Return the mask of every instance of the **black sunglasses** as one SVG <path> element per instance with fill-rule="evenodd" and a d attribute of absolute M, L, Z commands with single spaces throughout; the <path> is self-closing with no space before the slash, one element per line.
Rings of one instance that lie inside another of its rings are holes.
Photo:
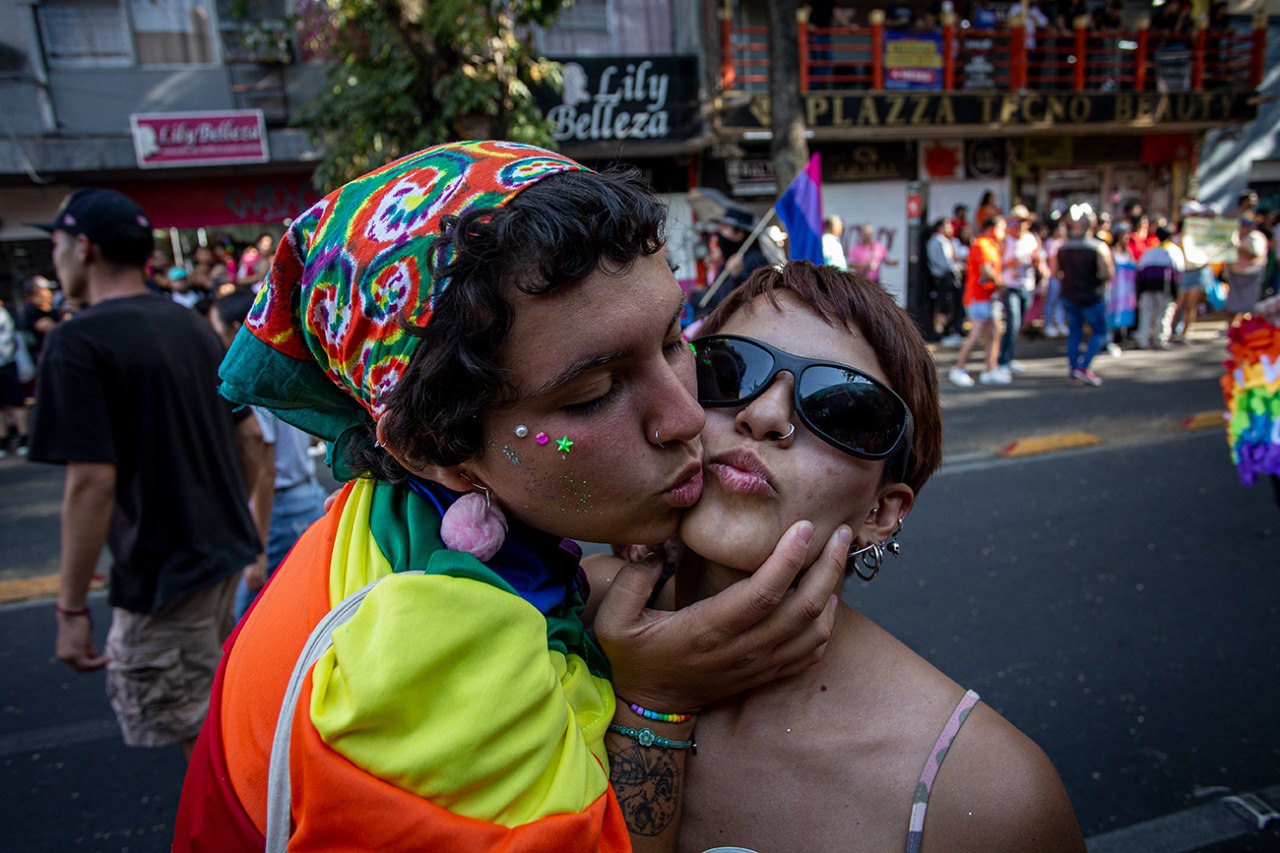
<path fill-rule="evenodd" d="M 896 482 L 904 479 L 915 425 L 904 401 L 878 379 L 845 364 L 798 357 L 757 340 L 733 335 L 714 335 L 695 339 L 698 402 L 705 407 L 724 407 L 746 405 L 766 390 L 780 372 L 790 372 L 794 380 L 794 405 L 798 418 L 813 434 L 840 450 L 858 458 L 870 460 L 889 459 L 889 472 Z"/>

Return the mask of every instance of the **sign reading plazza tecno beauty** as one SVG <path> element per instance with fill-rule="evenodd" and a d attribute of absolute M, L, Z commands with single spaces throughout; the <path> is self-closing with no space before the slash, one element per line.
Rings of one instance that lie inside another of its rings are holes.
<path fill-rule="evenodd" d="M 1211 124 L 1249 120 L 1257 116 L 1257 101 L 1247 94 L 1235 92 L 1142 93 L 1026 92 L 1000 94 L 918 93 L 806 92 L 803 101 L 806 124 L 813 130 L 852 129 L 864 133 L 885 130 L 897 135 L 913 130 L 927 133 L 938 127 L 991 126 L 1049 127 L 1074 125 L 1149 126 L 1186 123 Z M 725 129 L 752 130 L 770 126 L 769 96 L 758 93 L 744 106 L 732 110 L 724 118 Z"/>
<path fill-rule="evenodd" d="M 694 56 L 632 57 L 563 58 L 563 91 L 539 90 L 539 105 L 552 125 L 554 139 L 567 145 L 619 141 L 654 142 L 686 140 L 697 133 L 697 62 Z"/>

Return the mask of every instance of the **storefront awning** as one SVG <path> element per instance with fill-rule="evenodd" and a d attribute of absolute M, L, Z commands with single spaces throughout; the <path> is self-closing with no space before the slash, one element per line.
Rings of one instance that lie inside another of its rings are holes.
<path fill-rule="evenodd" d="M 113 187 L 137 201 L 158 228 L 212 228 L 246 224 L 277 223 L 295 217 L 319 200 L 320 196 L 311 183 L 310 172 L 280 175 L 241 175 L 222 178 L 209 177 L 173 179 L 154 181 L 116 182 Z"/>

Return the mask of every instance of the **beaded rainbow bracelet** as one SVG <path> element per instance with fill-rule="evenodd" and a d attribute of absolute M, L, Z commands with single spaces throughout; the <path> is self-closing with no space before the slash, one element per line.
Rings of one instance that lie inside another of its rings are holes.
<path fill-rule="evenodd" d="M 634 703 L 629 703 L 630 709 L 635 713 L 645 718 L 660 722 L 679 723 L 686 722 L 694 716 L 686 713 L 665 713 L 653 711 L 642 707 Z"/>

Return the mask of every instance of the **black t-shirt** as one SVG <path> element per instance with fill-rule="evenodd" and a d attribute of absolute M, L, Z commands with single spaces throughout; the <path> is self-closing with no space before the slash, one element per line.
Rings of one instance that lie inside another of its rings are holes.
<path fill-rule="evenodd" d="M 1106 260 L 1103 244 L 1095 238 L 1071 238 L 1059 249 L 1057 258 L 1061 273 L 1063 298 L 1073 304 L 1086 307 L 1094 305 L 1103 298 L 1105 285 L 1110 278 L 1110 268 Z"/>
<path fill-rule="evenodd" d="M 160 296 L 148 294 L 102 301 L 55 328 L 48 336 L 39 375 L 39 393 L 31 433 L 30 460 L 56 463 L 81 462 L 112 463 L 116 468 L 116 501 L 107 540 L 114 558 L 109 602 L 114 606 L 146 614 L 244 568 L 261 550 L 248 508 L 234 440 L 234 422 L 250 414 L 247 409 L 233 415 L 231 405 L 217 394 L 217 371 L 224 349 L 212 330 L 200 316 Z"/>
<path fill-rule="evenodd" d="M 31 304 L 26 304 L 23 310 L 23 328 L 30 334 L 33 344 L 30 353 L 33 358 L 38 357 L 43 348 L 46 333 L 36 329 L 36 323 L 45 318 L 53 319 L 56 323 L 59 316 L 55 311 L 41 309 Z"/>

